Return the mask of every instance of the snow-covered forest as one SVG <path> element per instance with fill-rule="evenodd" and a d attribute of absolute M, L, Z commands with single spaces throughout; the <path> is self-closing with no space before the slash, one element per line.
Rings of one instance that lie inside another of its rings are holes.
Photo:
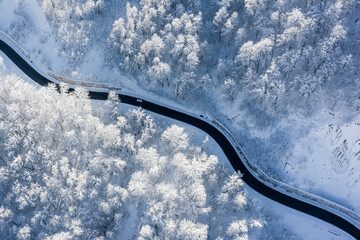
<path fill-rule="evenodd" d="M 360 4 L 358 0 L 181 0 L 80 0 L 17 0 L 0 0 L 0 29 L 18 41 L 31 55 L 33 61 L 42 68 L 76 79 L 110 83 L 127 90 L 160 97 L 167 103 L 179 104 L 190 110 L 202 111 L 222 122 L 235 136 L 251 161 L 270 176 L 343 205 L 360 214 L 360 82 L 359 70 Z M 73 93 L 57 94 L 53 88 L 37 89 L 13 75 L 2 75 L 0 83 L 0 179 L 1 183 L 0 232 L 9 238 L 116 238 L 118 233 L 133 234 L 134 239 L 207 239 L 239 239 L 254 236 L 261 239 L 291 239 L 293 233 L 274 228 L 276 221 L 243 189 L 242 182 L 211 155 L 206 153 L 206 143 L 192 141 L 182 127 L 160 121 L 139 109 L 124 111 L 118 109 L 115 96 L 101 108 L 86 98 L 86 91 L 79 89 Z M 129 224 L 135 227 L 133 232 L 128 232 Z"/>
<path fill-rule="evenodd" d="M 306 0 L 283 0 L 279 1 L 263 0 L 233 0 L 209 1 L 193 0 L 181 1 L 173 0 L 157 1 L 153 0 L 131 1 L 90 1 L 42 1 L 41 6 L 49 25 L 59 42 L 57 53 L 72 66 L 63 73 L 73 77 L 84 78 L 90 77 L 86 65 L 93 61 L 94 56 L 101 56 L 105 63 L 100 67 L 121 72 L 133 80 L 128 82 L 111 78 L 105 80 L 126 88 L 134 89 L 133 85 L 181 103 L 197 110 L 201 109 L 221 120 L 237 136 L 251 160 L 270 175 L 300 187 L 349 206 L 359 212 L 360 193 L 351 193 L 360 179 L 355 170 L 359 167 L 360 99 L 360 78 L 357 70 L 360 63 L 359 49 L 360 29 L 360 3 L 355 0 L 336 0 L 328 1 Z M 324 179 L 332 179 L 332 184 L 345 183 L 338 188 L 343 192 L 333 192 Z M 314 165 L 326 167 L 321 175 L 312 170 Z M 8 31 L 13 34 L 20 26 L 13 24 Z M 99 54 L 93 51 L 94 45 L 102 49 Z M 359 133 L 342 136 L 342 132 Z M 341 197 L 350 193 L 352 197 Z"/>
<path fill-rule="evenodd" d="M 162 121 L 157 122 L 152 116 L 139 109 L 119 110 L 116 94 L 110 94 L 109 99 L 102 108 L 87 98 L 87 92 L 81 88 L 69 93 L 64 85 L 60 95 L 52 85 L 46 88 L 37 88 L 14 74 L 0 74 L 0 200 L 0 239 L 174 239 L 240 239 L 258 235 L 268 239 L 280 237 L 292 238 L 294 234 L 280 226 L 266 207 L 256 204 L 256 200 L 243 188 L 244 184 L 237 173 L 233 173 L 218 161 L 216 156 L 207 154 L 204 150 L 207 143 L 207 137 L 201 145 L 194 145 L 184 128 Z"/>
<path fill-rule="evenodd" d="M 357 104 L 352 104 L 358 93 L 359 77 L 355 69 L 358 63 L 359 15 L 359 3 L 354 0 L 314 1 L 306 0 L 299 1 L 241 0 L 204 1 L 196 0 L 180 1 L 172 0 L 166 1 L 144 0 L 137 2 L 88 1 L 42 1 L 41 6 L 63 47 L 59 53 L 75 64 L 79 64 L 97 39 L 106 38 L 107 57 L 111 66 L 117 68 L 135 77 L 142 85 L 151 89 L 168 88 L 174 95 L 184 98 L 194 98 L 202 94 L 216 96 L 213 101 L 219 98 L 232 102 L 239 100 L 239 105 L 255 105 L 267 114 L 286 114 L 290 111 L 299 111 L 306 116 L 316 110 L 314 103 L 327 100 L 329 108 L 340 100 L 354 108 Z M 113 13 L 116 6 L 121 13 Z"/>

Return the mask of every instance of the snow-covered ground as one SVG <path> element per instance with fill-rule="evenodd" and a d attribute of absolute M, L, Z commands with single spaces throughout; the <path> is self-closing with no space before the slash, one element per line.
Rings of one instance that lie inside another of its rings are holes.
<path fill-rule="evenodd" d="M 321 126 L 311 129 L 309 134 L 299 139 L 293 149 L 292 155 L 289 161 L 288 171 L 286 172 L 290 179 L 294 176 L 301 176 L 304 180 L 301 182 L 294 177 L 290 184 L 296 185 L 300 188 L 304 189 L 339 203 L 351 209 L 358 213 L 360 212 L 360 198 L 359 183 L 360 177 L 358 169 L 360 168 L 359 161 L 359 153 L 360 149 L 359 140 L 360 129 L 359 120 L 341 125 L 334 124 L 332 125 L 327 123 Z"/>
<path fill-rule="evenodd" d="M 222 105 L 224 120 L 237 138 L 250 159 L 271 176 L 298 188 L 325 198 L 344 206 L 360 214 L 359 168 L 360 134 L 360 121 L 358 117 L 348 119 L 339 112 L 337 114 L 327 111 L 320 112 L 311 119 L 302 118 L 294 114 L 290 117 L 266 126 L 262 125 L 253 117 L 249 117 L 242 111 L 235 112 L 230 106 Z M 268 161 L 260 161 L 257 159 L 266 159 L 266 155 L 270 156 Z M 346 112 L 346 108 L 341 111 Z"/>
<path fill-rule="evenodd" d="M 138 212 L 137 211 L 136 207 L 132 205 L 130 205 L 127 210 L 128 215 L 125 222 L 124 223 L 121 230 L 120 229 L 115 238 L 116 239 L 130 240 L 132 239 L 136 236 L 135 231 L 135 230 L 137 227 L 136 225 Z"/>
<path fill-rule="evenodd" d="M 145 88 L 140 86 L 129 76 L 121 76 L 118 70 L 104 67 L 105 53 L 100 46 L 94 46 L 86 54 L 78 68 L 73 69 L 59 52 L 62 46 L 55 36 L 51 27 L 37 2 L 21 2 L 21 12 L 14 13 L 18 7 L 16 1 L 4 0 L 0 2 L 0 28 L 19 41 L 30 54 L 35 63 L 43 69 L 50 69 L 57 73 L 77 79 L 105 82 L 117 85 L 129 91 L 184 109 L 196 112 L 208 111 L 212 115 L 223 120 L 237 138 L 252 160 L 262 167 L 266 166 L 270 169 L 269 173 L 273 176 L 292 185 L 321 196 L 338 203 L 360 213 L 359 169 L 359 153 L 360 119 L 342 119 L 341 113 L 347 110 L 338 111 L 336 115 L 330 112 L 319 113 L 310 122 L 295 115 L 271 126 L 265 126 L 258 122 L 255 115 L 250 115 L 243 109 L 238 108 L 236 103 L 219 102 L 217 108 L 220 112 L 215 112 L 205 106 L 192 106 L 188 103 L 183 104 L 169 95 L 159 96 Z M 304 239 L 347 239 L 347 235 L 322 222 L 275 204 L 268 203 L 266 199 L 262 199 L 260 204 L 272 206 L 283 221 Z M 224 164 L 229 165 L 224 155 L 217 148 L 213 140 L 209 139 L 206 145 L 208 153 L 215 153 Z M 203 142 L 206 136 L 198 130 L 185 126 L 187 130 L 199 145 Z M 17 22 L 26 22 L 24 31 L 19 36 L 15 35 L 17 27 L 10 26 Z M 3 57 L 7 69 L 15 72 L 16 68 Z M 272 156 L 269 162 L 258 162 L 267 155 Z M 22 72 L 16 72 L 21 76 Z M 338 232 L 341 236 L 335 236 Z M 181 122 L 176 123 L 183 126 Z"/>

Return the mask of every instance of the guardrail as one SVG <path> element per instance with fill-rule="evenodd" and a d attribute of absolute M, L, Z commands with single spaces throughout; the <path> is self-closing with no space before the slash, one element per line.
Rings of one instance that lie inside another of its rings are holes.
<path fill-rule="evenodd" d="M 118 87 L 114 87 L 109 85 L 105 83 L 88 82 L 84 81 L 75 80 L 61 76 L 48 70 L 47 71 L 47 75 L 60 82 L 66 83 L 71 85 L 92 88 L 99 88 L 111 90 L 122 90 L 122 88 Z M 0 37 L 22 53 L 28 60 L 30 60 L 30 56 L 28 52 L 18 43 L 8 35 L 0 29 Z M 33 65 L 33 61 L 26 61 L 30 64 Z"/>
<path fill-rule="evenodd" d="M 90 88 L 104 89 L 111 90 L 122 90 L 122 88 L 118 87 L 114 87 L 109 85 L 105 83 L 87 82 L 85 81 L 75 80 L 58 75 L 48 70 L 47 73 L 50 76 L 60 82 L 66 83 L 75 86 L 80 86 Z"/>
<path fill-rule="evenodd" d="M 48 71 L 47 74 L 60 82 L 62 82 L 73 85 L 77 85 L 85 87 L 94 88 L 100 88 L 107 89 L 109 88 L 108 85 L 103 83 L 87 82 L 75 80 L 70 79 L 56 74 L 50 71 Z M 121 91 L 121 88 L 120 89 Z"/>
<path fill-rule="evenodd" d="M 9 36 L 4 32 L 0 30 L 0 36 L 4 38 L 3 39 L 8 41 L 14 46 L 25 56 L 29 59 L 30 59 L 30 56 L 28 52 L 18 43 Z"/>

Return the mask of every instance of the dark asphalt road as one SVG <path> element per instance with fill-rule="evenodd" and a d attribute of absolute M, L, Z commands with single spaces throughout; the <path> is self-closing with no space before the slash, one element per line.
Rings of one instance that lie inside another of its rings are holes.
<path fill-rule="evenodd" d="M 242 160 L 227 138 L 215 127 L 205 121 L 178 111 L 144 100 L 141 103 L 137 101 L 137 97 L 133 97 L 128 95 L 118 94 L 121 102 L 135 106 L 141 106 L 142 108 L 158 114 L 178 120 L 196 127 L 202 130 L 212 137 L 219 145 L 229 160 L 234 169 L 242 173 L 244 182 L 259 193 L 279 203 L 327 222 L 334 225 L 353 236 L 356 239 L 360 239 L 360 229 L 359 229 L 347 220 L 333 213 L 313 205 L 289 196 L 282 193 L 265 185 L 252 175 L 245 166 Z M 27 75 L 34 81 L 43 86 L 53 82 L 39 73 L 31 66 L 9 46 L 0 39 L 0 49 Z M 89 93 L 91 99 L 103 100 L 107 100 L 107 93 L 91 91 Z"/>

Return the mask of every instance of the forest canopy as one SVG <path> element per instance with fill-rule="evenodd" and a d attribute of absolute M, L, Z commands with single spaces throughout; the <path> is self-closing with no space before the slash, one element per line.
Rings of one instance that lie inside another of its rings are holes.
<path fill-rule="evenodd" d="M 205 145 L 197 146 L 192 144 L 185 129 L 177 125 L 158 125 L 152 116 L 140 109 L 119 110 L 116 93 L 109 93 L 109 99 L 101 106 L 93 106 L 86 90 L 78 88 L 71 94 L 63 84 L 60 95 L 53 84 L 45 88 L 37 88 L 13 74 L 1 76 L 0 87 L 0 184 L 0 237 L 6 239 L 115 239 L 128 229 L 127 221 L 134 217 L 131 239 L 196 239 L 244 237 L 253 232 L 271 232 L 273 221 L 269 221 L 269 227 L 265 228 L 266 218 L 257 207 L 252 204 L 252 199 L 243 188 L 243 183 L 237 173 L 231 174 L 218 160 L 216 156 L 207 154 L 204 150 Z"/>

